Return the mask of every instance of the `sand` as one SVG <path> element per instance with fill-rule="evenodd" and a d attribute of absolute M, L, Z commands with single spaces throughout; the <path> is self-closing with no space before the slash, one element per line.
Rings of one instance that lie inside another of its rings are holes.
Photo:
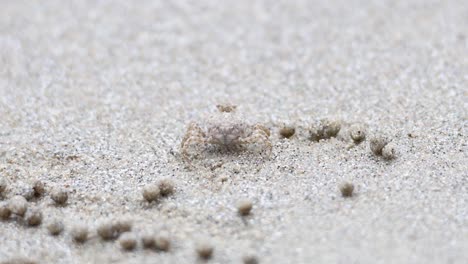
<path fill-rule="evenodd" d="M 464 263 L 468 258 L 468 161 L 467 153 L 468 113 L 468 5 L 465 1 L 257 1 L 68 1 L 2 1 L 0 11 L 0 175 L 10 184 L 4 202 L 37 179 L 43 180 L 48 190 L 60 186 L 70 192 L 67 206 L 55 206 L 49 195 L 28 204 L 43 211 L 43 224 L 38 227 L 26 227 L 18 220 L 0 221 L 0 262 L 25 257 L 41 263 L 197 263 L 196 244 L 206 240 L 215 247 L 210 263 L 241 263 L 244 255 L 253 253 L 261 263 Z M 207 116 L 218 114 L 215 106 L 219 103 L 237 104 L 239 120 L 263 124 L 271 130 L 272 153 L 268 157 L 258 144 L 246 152 L 219 152 L 192 148 L 193 168 L 182 161 L 179 145 L 190 121 L 205 125 Z M 126 218 L 133 221 L 133 232 L 137 237 L 148 232 L 168 235 L 173 245 L 168 253 L 142 249 L 140 243 L 133 252 L 124 252 L 117 242 L 104 242 L 96 236 L 96 226 L 110 218 Z M 396 146 L 397 158 L 388 162 L 370 153 L 368 140 L 350 149 L 347 130 L 352 123 L 366 126 L 368 137 L 385 134 Z M 324 117 L 342 121 L 343 126 L 337 138 L 314 142 L 307 139 L 307 126 Z M 141 188 L 164 178 L 170 178 L 176 186 L 176 193 L 153 204 L 145 203 Z M 90 240 L 82 245 L 72 243 L 70 229 L 80 222 L 90 228 Z M 57 237 L 49 236 L 45 225 L 58 218 L 65 223 L 65 232 Z M 242 198 L 253 201 L 252 214 L 243 218 L 238 215 L 236 205 Z M 294 126 L 297 132 L 291 139 L 280 139 L 278 131 L 284 123 Z M 353 198 L 343 198 L 339 190 L 341 182 L 351 182 L 355 186 Z"/>

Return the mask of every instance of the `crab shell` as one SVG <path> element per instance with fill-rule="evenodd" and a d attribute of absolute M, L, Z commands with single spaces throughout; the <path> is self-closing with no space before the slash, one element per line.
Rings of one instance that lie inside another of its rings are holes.
<path fill-rule="evenodd" d="M 241 139 L 245 138 L 251 135 L 253 131 L 250 126 L 245 123 L 232 123 L 234 124 L 215 125 L 209 126 L 206 131 L 207 140 L 209 143 L 227 146 L 232 145 L 238 145 Z"/>

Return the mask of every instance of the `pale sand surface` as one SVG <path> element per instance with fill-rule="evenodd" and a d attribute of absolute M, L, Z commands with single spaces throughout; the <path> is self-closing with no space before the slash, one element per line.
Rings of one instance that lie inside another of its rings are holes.
<path fill-rule="evenodd" d="M 30 203 L 43 211 L 45 224 L 54 218 L 63 218 L 67 231 L 57 238 L 48 235 L 44 226 L 28 229 L 15 221 L 0 222 L 0 262 L 23 256 L 45 263 L 196 263 L 195 244 L 200 239 L 208 239 L 216 246 L 212 263 L 240 263 L 244 254 L 254 252 L 262 263 L 464 263 L 468 258 L 468 160 L 467 156 L 468 72 L 468 1 L 460 1 L 222 1 L 14 1 L 0 0 L 0 176 L 9 181 L 10 196 L 35 179 L 42 179 L 48 186 L 66 186 L 70 193 L 69 204 L 64 208 L 53 206 L 49 197 Z M 239 104 L 239 114 L 252 122 L 263 123 L 272 130 L 273 152 L 269 158 L 247 153 L 221 155 L 202 152 L 191 171 L 181 160 L 179 146 L 188 123 L 215 112 L 214 106 L 221 101 Z M 104 219 L 122 216 L 132 218 L 136 234 L 148 229 L 168 233 L 174 245 L 168 254 L 140 249 L 127 254 L 115 242 L 103 242 L 95 237 L 80 247 L 71 242 L 69 229 L 74 223 L 85 222 L 93 230 Z M 371 153 L 367 142 L 347 150 L 346 129 L 353 122 L 367 125 L 369 135 L 384 133 L 397 145 L 397 159 L 387 162 Z M 306 140 L 307 124 L 324 116 L 344 121 L 340 137 L 316 143 Z M 141 187 L 167 176 L 176 183 L 176 194 L 150 207 L 142 200 Z M 236 202 L 246 196 L 254 202 L 253 214 L 244 220 L 236 214 Z M 277 130 L 283 121 L 298 126 L 298 134 L 288 140 L 279 139 Z M 337 186 L 344 181 L 354 182 L 356 195 L 348 199 L 342 198 Z M 220 167 L 209 168 L 219 161 Z"/>

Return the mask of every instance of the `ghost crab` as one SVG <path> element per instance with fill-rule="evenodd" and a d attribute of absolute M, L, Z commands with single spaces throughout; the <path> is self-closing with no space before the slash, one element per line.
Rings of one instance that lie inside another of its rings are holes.
<path fill-rule="evenodd" d="M 210 118 L 204 122 L 200 123 L 191 122 L 188 127 L 184 137 L 181 143 L 181 154 L 184 160 L 190 163 L 190 156 L 189 151 L 192 146 L 196 145 L 204 147 L 212 145 L 228 151 L 240 150 L 248 145 L 257 144 L 263 145 L 270 155 L 272 148 L 271 143 L 269 139 L 270 133 L 269 129 L 260 124 L 250 124 L 237 118 L 235 114 L 236 106 L 229 106 L 217 105 L 219 112 L 216 116 Z"/>

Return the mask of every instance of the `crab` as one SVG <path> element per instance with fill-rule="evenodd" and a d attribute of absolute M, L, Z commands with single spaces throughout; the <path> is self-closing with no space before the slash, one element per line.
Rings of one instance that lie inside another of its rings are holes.
<path fill-rule="evenodd" d="M 272 148 L 269 138 L 270 134 L 270 130 L 261 124 L 250 124 L 237 118 L 234 113 L 236 109 L 234 105 L 229 107 L 217 105 L 219 111 L 218 115 L 207 120 L 202 123 L 191 122 L 189 125 L 181 143 L 181 155 L 185 161 L 190 162 L 190 156 L 189 151 L 192 146 L 196 145 L 204 147 L 211 146 L 216 146 L 225 150 L 240 150 L 249 145 L 257 144 L 263 146 L 268 152 L 270 155 Z"/>

